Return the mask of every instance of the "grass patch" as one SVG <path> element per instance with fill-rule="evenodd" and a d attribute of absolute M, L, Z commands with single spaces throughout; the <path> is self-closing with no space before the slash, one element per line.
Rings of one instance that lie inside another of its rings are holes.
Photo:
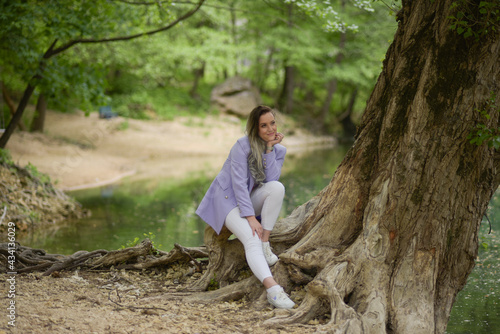
<path fill-rule="evenodd" d="M 139 119 L 150 119 L 171 120 L 179 116 L 203 116 L 216 111 L 211 110 L 210 98 L 210 94 L 212 87 L 206 84 L 200 84 L 198 91 L 199 97 L 195 98 L 190 96 L 188 89 L 181 87 L 176 87 L 172 86 L 166 87 L 157 87 L 153 89 L 136 91 L 129 94 L 117 94 L 112 97 L 112 103 L 113 111 L 124 117 Z"/>

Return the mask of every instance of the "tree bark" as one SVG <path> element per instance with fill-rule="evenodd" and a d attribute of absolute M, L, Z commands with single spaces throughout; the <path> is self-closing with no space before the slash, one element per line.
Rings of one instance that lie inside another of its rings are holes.
<path fill-rule="evenodd" d="M 455 297 L 464 286 L 473 267 L 478 248 L 478 228 L 490 200 L 500 183 L 500 152 L 485 143 L 479 146 L 470 143 L 469 134 L 479 123 L 494 129 L 500 125 L 497 101 L 487 120 L 478 110 L 484 110 L 492 96 L 500 96 L 499 29 L 478 39 L 467 39 L 450 28 L 453 0 L 438 1 L 403 1 L 403 8 L 398 14 L 399 28 L 387 53 L 384 67 L 368 103 L 354 144 L 335 173 L 329 185 L 316 197 L 278 224 L 291 228 L 276 228 L 270 239 L 281 260 L 272 269 L 276 280 L 288 290 L 295 285 L 306 285 L 307 293 L 301 304 L 288 315 L 278 316 L 265 321 L 269 325 L 308 321 L 326 312 L 331 312 L 331 321 L 321 330 L 337 333 L 444 333 Z M 471 11 L 477 10 L 478 4 L 473 3 Z"/>
<path fill-rule="evenodd" d="M 22 98 L 15 113 L 11 119 L 5 131 L 0 138 L 0 148 L 4 149 L 14 131 L 16 126 L 20 123 L 22 116 L 32 94 L 35 88 L 35 86 L 31 83 L 27 85 Z"/>
<path fill-rule="evenodd" d="M 284 70 L 285 76 L 281 93 L 278 102 L 279 107 L 283 113 L 287 114 L 291 112 L 293 108 L 293 97 L 295 86 L 295 66 L 285 66 Z"/>
<path fill-rule="evenodd" d="M 47 103 L 44 93 L 40 93 L 40 94 L 37 101 L 36 109 L 32 124 L 31 125 L 30 132 L 43 132 L 44 130 L 45 116 L 46 115 Z"/>
<path fill-rule="evenodd" d="M 12 116 L 15 114 L 16 109 L 14 101 L 12 99 L 8 93 L 7 89 L 4 84 L 5 83 L 1 82 L 2 94 L 3 97 L 9 109 Z M 26 131 L 26 127 L 23 122 L 19 122 L 18 124 L 19 130 L 24 131 Z M 4 126 L 6 125 L 4 124 L 3 124 Z"/>
<path fill-rule="evenodd" d="M 198 88 L 200 80 L 203 78 L 205 71 L 205 67 L 206 63 L 205 61 L 201 61 L 200 67 L 193 70 L 194 79 L 193 80 L 193 85 L 189 93 L 192 98 L 198 99 L 201 97 L 198 93 Z"/>

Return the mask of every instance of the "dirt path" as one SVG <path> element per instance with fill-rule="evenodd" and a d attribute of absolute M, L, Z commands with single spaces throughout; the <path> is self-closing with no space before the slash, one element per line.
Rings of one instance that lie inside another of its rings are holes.
<path fill-rule="evenodd" d="M 286 315 L 290 311 L 273 309 L 267 305 L 262 308 L 257 308 L 244 302 L 231 302 L 204 304 L 185 303 L 167 298 L 168 294 L 176 291 L 183 285 L 174 282 L 172 273 L 146 274 L 138 272 L 113 271 L 102 273 L 75 272 L 63 273 L 48 277 L 43 277 L 39 274 L 17 275 L 16 280 L 16 304 L 14 326 L 10 326 L 4 311 L 7 298 L 1 298 L 2 302 L 0 333 L 17 333 L 21 334 L 36 333 L 173 333 L 290 333 L 304 334 L 316 332 L 320 321 L 314 320 L 308 325 L 289 325 L 276 328 L 267 327 L 263 322 L 275 315 Z"/>

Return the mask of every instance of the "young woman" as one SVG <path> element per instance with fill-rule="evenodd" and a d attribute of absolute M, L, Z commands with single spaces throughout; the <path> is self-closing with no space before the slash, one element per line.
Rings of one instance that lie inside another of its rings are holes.
<path fill-rule="evenodd" d="M 257 106 L 250 114 L 247 121 L 246 130 L 247 135 L 237 140 L 232 148 L 226 161 L 205 195 L 196 212 L 196 213 L 219 234 L 224 225 L 241 241 L 244 247 L 248 265 L 254 274 L 263 284 L 267 291 L 268 301 L 277 308 L 292 308 L 295 304 L 286 294 L 281 286 L 274 280 L 269 267 L 277 262 L 278 258 L 272 251 L 269 244 L 269 236 L 279 216 L 285 192 L 284 186 L 278 181 L 280 176 L 286 152 L 286 148 L 280 144 L 284 136 L 278 132 L 273 110 L 266 106 Z M 256 219 L 261 216 L 261 222 Z"/>

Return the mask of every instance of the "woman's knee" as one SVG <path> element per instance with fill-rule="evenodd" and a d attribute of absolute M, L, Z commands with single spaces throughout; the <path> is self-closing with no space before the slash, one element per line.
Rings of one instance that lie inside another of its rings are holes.
<path fill-rule="evenodd" d="M 285 188 L 284 186 L 281 182 L 277 181 L 271 181 L 265 184 L 269 187 L 269 191 L 273 194 L 284 196 L 285 192 Z"/>
<path fill-rule="evenodd" d="M 240 240 L 242 243 L 244 247 L 246 253 L 253 253 L 257 251 L 257 252 L 262 250 L 262 242 L 257 235 L 249 237 L 248 237 L 243 240 Z"/>

